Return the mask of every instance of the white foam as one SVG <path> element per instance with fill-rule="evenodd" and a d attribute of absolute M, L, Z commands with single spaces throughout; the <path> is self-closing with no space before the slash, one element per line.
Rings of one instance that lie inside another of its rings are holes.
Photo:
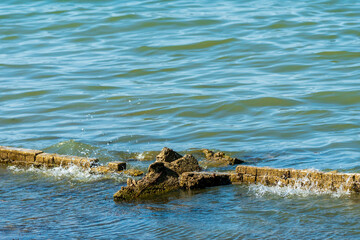
<path fill-rule="evenodd" d="M 140 153 L 137 155 L 136 156 L 137 159 L 140 160 L 144 160 L 145 159 L 145 155 L 142 151 L 142 153 Z"/>
<path fill-rule="evenodd" d="M 346 190 L 341 186 L 335 191 L 326 190 L 319 188 L 317 183 L 311 182 L 310 184 L 310 180 L 306 178 L 300 179 L 292 186 L 283 186 L 279 183 L 278 185 L 274 186 L 267 186 L 259 184 L 251 184 L 248 191 L 254 193 L 256 197 L 260 197 L 260 198 L 268 196 L 275 195 L 286 198 L 295 196 L 298 197 L 306 197 L 311 196 L 326 195 L 337 198 L 350 195 L 350 191 Z"/>
<path fill-rule="evenodd" d="M 103 180 L 107 179 L 111 179 L 122 182 L 126 181 L 124 174 L 102 174 L 104 175 L 98 174 L 94 174 L 90 173 L 90 169 L 86 169 L 73 165 L 68 166 L 64 167 L 44 168 L 46 167 L 37 168 L 32 166 L 29 168 L 21 168 L 14 166 L 10 166 L 7 168 L 16 174 L 29 173 L 40 175 L 40 176 L 52 178 L 56 180 L 61 180 L 65 179 L 78 182 L 90 182 Z"/>

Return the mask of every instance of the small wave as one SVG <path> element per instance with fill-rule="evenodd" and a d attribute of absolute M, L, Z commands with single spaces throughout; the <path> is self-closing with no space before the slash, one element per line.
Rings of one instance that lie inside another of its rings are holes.
<path fill-rule="evenodd" d="M 344 196 L 348 196 L 351 194 L 350 191 L 345 190 L 341 187 L 335 191 L 325 190 L 318 187 L 316 183 L 312 183 L 305 187 L 304 184 L 309 182 L 307 178 L 298 180 L 294 186 L 283 186 L 279 185 L 273 186 L 267 186 L 259 184 L 255 185 L 253 184 L 249 186 L 249 192 L 254 193 L 256 197 L 261 198 L 266 197 L 270 197 L 275 195 L 283 198 L 300 197 L 318 196 L 323 195 L 332 196 L 330 197 L 339 198 Z"/>
<path fill-rule="evenodd" d="M 137 49 L 142 52 L 152 50 L 157 50 L 174 51 L 193 50 L 197 50 L 209 48 L 219 45 L 231 43 L 237 41 L 237 39 L 235 38 L 226 38 L 228 39 L 215 40 L 211 40 L 196 42 L 185 44 L 174 45 L 164 46 L 142 46 Z"/>
<path fill-rule="evenodd" d="M 41 168 L 37 168 L 32 166 L 29 168 L 21 168 L 14 166 L 9 166 L 8 168 L 12 173 L 17 174 L 21 174 L 28 173 L 43 177 L 51 178 L 58 181 L 61 180 L 69 180 L 72 182 L 92 182 L 104 180 L 109 179 L 115 180 L 121 182 L 125 182 L 127 177 L 123 174 L 107 174 L 103 175 L 90 173 L 90 169 L 84 169 L 74 165 L 66 167 L 61 167 L 47 168 L 43 167 Z"/>
<path fill-rule="evenodd" d="M 360 102 L 360 92 L 359 90 L 347 91 L 343 90 L 340 90 L 336 91 L 322 91 L 311 93 L 304 97 L 305 100 L 308 100 L 312 102 L 316 102 L 328 104 L 347 105 L 358 105 Z"/>

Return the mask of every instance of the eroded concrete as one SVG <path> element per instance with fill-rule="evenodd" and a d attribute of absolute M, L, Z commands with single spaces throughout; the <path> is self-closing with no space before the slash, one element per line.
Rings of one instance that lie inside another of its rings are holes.
<path fill-rule="evenodd" d="M 243 165 L 237 166 L 235 171 L 225 173 L 209 172 L 199 172 L 202 170 L 197 160 L 191 155 L 187 154 L 183 156 L 168 148 L 164 148 L 156 158 L 155 162 L 149 166 L 148 173 L 141 179 L 137 181 L 132 179 L 128 179 L 128 185 L 113 195 L 115 200 L 129 200 L 166 192 L 179 189 L 189 189 L 202 188 L 230 184 L 260 184 L 268 186 L 283 186 L 298 187 L 309 189 L 315 189 L 327 191 L 337 191 L 339 190 L 358 193 L 360 192 L 360 173 L 354 173 L 324 172 L 312 170 L 281 169 Z M 125 174 L 133 176 L 139 176 L 143 174 L 141 170 L 132 169 L 126 170 L 126 162 L 110 162 L 104 166 L 98 166 L 98 159 L 47 153 L 37 150 L 0 146 L 0 164 L 15 165 L 22 166 L 51 167 L 75 165 L 89 170 L 95 174 L 102 174 L 122 172 Z M 207 158 L 216 161 L 225 161 L 229 164 L 239 164 L 241 160 L 229 157 L 220 152 L 216 153 L 206 150 Z"/>
<path fill-rule="evenodd" d="M 141 179 L 137 181 L 128 178 L 127 186 L 123 186 L 119 191 L 114 194 L 114 200 L 119 201 L 126 201 L 149 197 L 175 190 L 180 189 L 179 176 L 185 172 L 201 171 L 201 169 L 197 161 L 193 156 L 188 154 L 184 156 L 181 155 L 169 148 L 164 148 L 156 158 L 156 161 L 149 166 L 147 174 Z"/>
<path fill-rule="evenodd" d="M 75 156 L 66 155 L 62 155 L 54 153 L 44 153 L 43 151 L 37 150 L 10 147 L 4 146 L 0 146 L 0 164 L 12 165 L 19 166 L 24 166 L 45 167 L 49 168 L 56 167 L 66 167 L 71 165 L 75 165 L 82 168 L 86 169 L 90 169 L 91 173 L 100 174 L 113 173 L 120 172 L 126 169 L 126 162 L 110 162 L 105 166 L 99 166 L 98 162 L 99 160 L 95 158 L 90 158 Z M 131 171 L 127 175 L 132 175 L 139 176 L 141 172 Z"/>
<path fill-rule="evenodd" d="M 360 174 L 356 173 L 322 172 L 308 169 L 304 170 L 290 169 L 278 169 L 267 167 L 259 167 L 242 165 L 237 167 L 235 172 L 231 176 L 232 183 L 261 184 L 268 186 L 293 186 L 305 188 L 309 188 L 327 191 L 335 191 L 339 190 L 353 192 L 360 192 Z"/>
<path fill-rule="evenodd" d="M 216 153 L 208 149 L 203 149 L 202 151 L 205 155 L 206 160 L 220 164 L 233 165 L 240 164 L 244 163 L 244 161 L 240 159 L 228 156 L 223 152 L 216 152 Z"/>

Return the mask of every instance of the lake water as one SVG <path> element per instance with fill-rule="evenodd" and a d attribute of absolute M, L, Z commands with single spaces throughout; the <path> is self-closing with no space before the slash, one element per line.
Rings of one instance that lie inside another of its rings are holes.
<path fill-rule="evenodd" d="M 2 0 L 0 6 L 0 145 L 38 149 L 56 153 L 98 157 L 102 163 L 125 159 L 131 167 L 146 170 L 150 161 L 129 161 L 135 158 L 152 158 L 165 146 L 185 154 L 204 148 L 224 151 L 257 166 L 308 168 L 330 171 L 360 172 L 360 2 L 353 0 L 282 1 L 278 0 L 243 1 L 175 0 L 124 1 L 106 0 L 44 0 L 36 1 Z M 255 186 L 227 186 L 189 192 L 178 192 L 136 203 L 114 203 L 111 196 L 127 183 L 125 175 L 95 176 L 75 168 L 65 169 L 28 169 L 0 167 L 0 238 L 5 239 L 127 239 L 252 239 L 256 238 L 275 239 L 322 239 L 326 238 L 349 239 L 360 238 L 360 197 L 342 192 L 328 193 L 297 189 Z M 230 167 L 217 170 L 234 169 Z"/>

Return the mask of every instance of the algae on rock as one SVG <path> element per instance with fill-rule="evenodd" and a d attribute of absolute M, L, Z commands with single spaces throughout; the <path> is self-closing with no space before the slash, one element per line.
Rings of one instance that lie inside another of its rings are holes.
<path fill-rule="evenodd" d="M 240 159 L 231 157 L 227 155 L 223 152 L 218 152 L 214 153 L 214 152 L 208 149 L 203 149 L 203 153 L 205 154 L 205 158 L 209 161 L 211 162 L 215 162 L 220 164 L 224 164 L 231 165 L 240 164 L 244 163 L 244 161 Z"/>
<path fill-rule="evenodd" d="M 182 173 L 187 172 L 200 171 L 201 169 L 196 159 L 191 155 L 182 156 L 171 149 L 167 148 L 164 148 L 157 157 L 155 162 L 149 166 L 147 174 L 141 179 L 137 181 L 132 179 L 128 179 L 126 187 L 122 187 L 119 191 L 114 194 L 114 200 L 120 201 L 123 200 L 133 200 L 147 197 L 179 189 L 180 188 L 179 177 Z"/>

